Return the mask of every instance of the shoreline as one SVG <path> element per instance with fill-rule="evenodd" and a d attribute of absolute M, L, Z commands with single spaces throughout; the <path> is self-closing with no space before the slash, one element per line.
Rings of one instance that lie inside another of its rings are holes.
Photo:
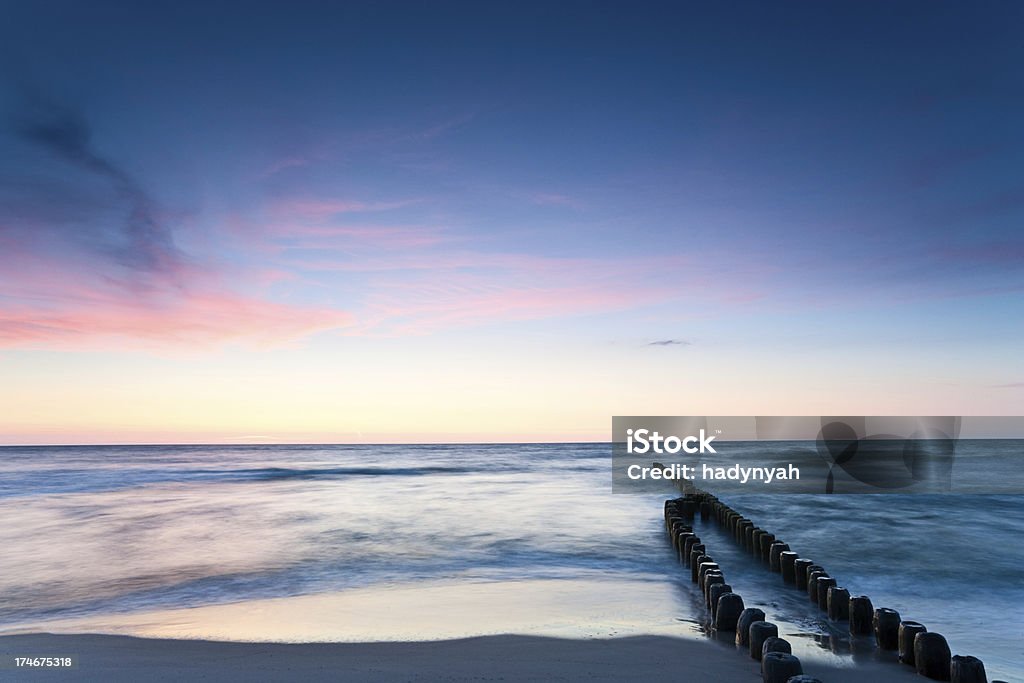
<path fill-rule="evenodd" d="M 0 636 L 0 655 L 77 655 L 77 670 L 13 672 L 14 680 L 140 681 L 216 680 L 230 683 L 245 681 L 322 681 L 353 680 L 381 683 L 396 681 L 648 681 L 667 677 L 684 681 L 758 681 L 760 664 L 728 643 L 662 636 L 632 636 L 608 639 L 570 639 L 515 635 L 497 635 L 447 640 L 353 643 L 266 643 L 155 639 L 117 635 L 36 633 Z M 909 668 L 868 661 L 838 668 L 822 662 L 805 661 L 804 671 L 829 683 L 856 683 L 869 679 L 879 683 L 921 680 Z"/>

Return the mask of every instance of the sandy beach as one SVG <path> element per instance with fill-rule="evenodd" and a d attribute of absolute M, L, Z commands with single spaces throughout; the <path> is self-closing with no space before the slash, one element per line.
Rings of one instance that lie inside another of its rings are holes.
<path fill-rule="evenodd" d="M 683 681 L 760 681 L 759 664 L 729 644 L 655 636 L 608 639 L 576 640 L 507 635 L 425 642 L 334 643 L 248 643 L 132 638 L 127 636 L 29 634 L 0 637 L 0 654 L 76 654 L 79 667 L 74 671 L 3 672 L 5 679 L 41 681 L 254 681 L 333 681 L 344 680 L 386 683 L 401 681 L 652 681 L 669 679 Z M 884 682 L 921 680 L 906 667 L 880 662 L 859 662 L 856 667 L 840 668 L 806 661 L 803 670 L 829 683 Z"/>

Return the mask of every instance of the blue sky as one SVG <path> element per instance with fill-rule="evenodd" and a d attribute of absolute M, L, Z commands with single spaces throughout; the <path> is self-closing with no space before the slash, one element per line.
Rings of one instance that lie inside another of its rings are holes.
<path fill-rule="evenodd" d="M 1013 4 L 858 3 L 563 3 L 557 7 L 524 3 L 191 3 L 133 8 L 122 3 L 33 3 L 9 8 L 0 35 L 0 351 L 0 437 L 9 442 L 219 440 L 380 440 L 605 438 L 611 414 L 1021 413 L 1024 373 L 1020 359 L 1024 194 L 1021 8 Z"/>

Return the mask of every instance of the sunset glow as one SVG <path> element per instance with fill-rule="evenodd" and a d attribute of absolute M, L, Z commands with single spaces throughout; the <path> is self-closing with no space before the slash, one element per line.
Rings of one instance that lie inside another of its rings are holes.
<path fill-rule="evenodd" d="M 818 29 L 825 7 L 808 6 L 802 21 L 784 20 L 765 6 L 731 19 L 736 44 L 759 56 L 759 74 L 738 73 L 750 60 L 700 28 L 726 10 L 706 7 L 676 22 L 628 12 L 612 23 L 628 41 L 609 40 L 603 13 L 486 4 L 457 10 L 489 32 L 461 32 L 453 10 L 408 6 L 400 13 L 339 8 L 330 23 L 311 12 L 274 13 L 256 5 L 239 17 L 227 8 L 72 6 L 57 13 L 12 6 L 5 44 L 0 214 L 0 443 L 606 440 L 613 414 L 882 414 L 1012 414 L 1024 411 L 1022 189 L 1010 173 L 1024 152 L 1016 124 L 1024 106 L 1016 81 L 1021 47 L 1009 27 L 979 12 L 970 22 L 921 8 L 877 26 L 871 10 L 847 7 L 841 36 Z M 968 55 L 938 49 L 966 29 L 991 37 Z M 858 30 L 907 35 L 882 41 L 867 61 Z M 401 51 L 360 38 L 388 34 Z M 965 124 L 964 109 L 999 115 Z M 925 51 L 936 60 L 925 65 L 911 58 Z"/>

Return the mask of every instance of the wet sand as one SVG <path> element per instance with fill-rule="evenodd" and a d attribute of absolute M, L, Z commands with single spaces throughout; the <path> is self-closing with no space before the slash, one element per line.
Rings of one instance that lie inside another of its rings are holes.
<path fill-rule="evenodd" d="M 577 640 L 507 635 L 424 642 L 331 643 L 251 643 L 153 639 L 108 635 L 21 634 L 0 637 L 0 654 L 77 655 L 79 667 L 73 671 L 0 671 L 3 680 L 132 682 L 139 681 L 302 681 L 363 681 L 374 683 L 405 681 L 694 681 L 760 681 L 758 662 L 727 644 L 659 636 Z M 804 662 L 804 670 L 829 683 L 857 683 L 868 679 L 877 683 L 921 680 L 906 667 L 872 662 L 839 669 L 822 663 Z"/>

